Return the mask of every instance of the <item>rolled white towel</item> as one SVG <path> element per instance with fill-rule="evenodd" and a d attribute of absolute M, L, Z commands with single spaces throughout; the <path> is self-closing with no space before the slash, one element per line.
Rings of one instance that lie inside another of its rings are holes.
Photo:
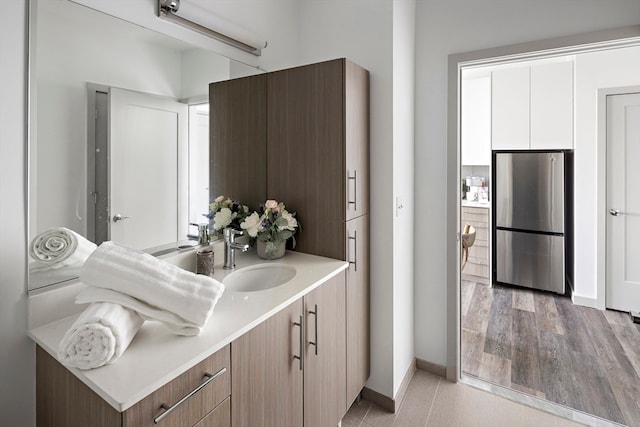
<path fill-rule="evenodd" d="M 32 269 L 37 270 L 56 269 L 68 266 L 78 266 L 82 264 L 96 248 L 97 246 L 79 234 L 71 230 L 64 227 L 54 227 L 46 230 L 35 237 L 30 244 L 29 251 L 30 255 L 36 262 L 32 265 Z"/>
<path fill-rule="evenodd" d="M 173 332 L 179 335 L 188 336 L 194 336 L 199 334 L 201 330 L 199 326 L 180 317 L 174 313 L 156 308 L 142 301 L 114 290 L 89 286 L 78 294 L 75 299 L 75 304 L 81 304 L 101 302 L 108 302 L 120 305 L 135 311 L 145 320 L 153 320 L 161 322 L 169 328 Z"/>
<path fill-rule="evenodd" d="M 104 242 L 92 253 L 83 266 L 79 276 L 81 281 L 88 285 L 117 291 L 135 298 L 159 309 L 174 313 L 183 319 L 202 328 L 210 316 L 216 303 L 224 291 L 224 284 L 207 276 L 194 274 L 141 251 L 127 248 L 111 242 Z"/>
<path fill-rule="evenodd" d="M 59 345 L 57 356 L 60 362 L 67 366 L 86 370 L 113 363 L 123 354 L 144 322 L 141 316 L 134 311 L 115 304 L 106 302 L 92 304 L 84 310 L 65 334 Z"/>

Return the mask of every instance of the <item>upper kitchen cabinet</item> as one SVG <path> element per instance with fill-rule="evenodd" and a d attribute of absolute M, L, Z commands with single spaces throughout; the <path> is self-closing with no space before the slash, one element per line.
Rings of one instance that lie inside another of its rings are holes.
<path fill-rule="evenodd" d="M 267 77 L 267 103 L 268 167 L 267 192 L 270 198 L 284 201 L 296 211 L 302 224 L 302 232 L 296 237 L 298 241 L 296 249 L 303 252 L 345 260 L 345 222 L 368 213 L 369 203 L 369 78 L 366 70 L 344 59 L 338 59 L 270 73 Z"/>
<path fill-rule="evenodd" d="M 491 76 L 487 74 L 483 76 L 466 76 L 464 71 L 461 83 L 461 165 L 490 165 L 491 161 Z"/>
<path fill-rule="evenodd" d="M 491 145 L 493 150 L 572 149 L 573 143 L 573 61 L 566 58 L 560 61 L 546 62 L 525 66 L 497 69 L 492 72 L 492 90 Z"/>

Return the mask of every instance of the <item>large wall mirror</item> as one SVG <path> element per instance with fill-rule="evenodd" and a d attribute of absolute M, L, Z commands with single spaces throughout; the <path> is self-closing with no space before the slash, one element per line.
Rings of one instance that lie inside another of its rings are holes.
<path fill-rule="evenodd" d="M 256 68 L 66 0 L 30 0 L 29 194 L 29 291 L 77 278 L 79 266 L 71 256 L 64 262 L 45 262 L 48 249 L 57 255 L 68 242 L 59 234 L 69 230 L 89 252 L 93 243 L 112 240 L 155 254 L 189 245 L 190 223 L 204 223 L 209 201 L 209 132 L 208 83 L 258 73 Z"/>

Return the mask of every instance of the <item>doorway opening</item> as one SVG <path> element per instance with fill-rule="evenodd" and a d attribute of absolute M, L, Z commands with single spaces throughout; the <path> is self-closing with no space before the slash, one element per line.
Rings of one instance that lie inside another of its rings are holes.
<path fill-rule="evenodd" d="M 599 279 L 605 269 L 603 258 L 606 252 L 602 223 L 607 221 L 602 209 L 606 195 L 604 168 L 598 168 L 591 191 L 589 223 L 598 224 L 596 234 L 578 241 L 589 242 L 595 253 L 592 264 L 578 274 L 577 281 L 589 274 L 595 288 L 591 295 L 582 289 L 571 300 L 551 294 L 511 287 L 493 286 L 492 273 L 488 278 L 488 285 L 463 279 L 460 267 L 464 261 L 459 242 L 455 246 L 458 260 L 454 286 L 449 292 L 449 307 L 455 314 L 455 329 L 447 334 L 455 342 L 454 371 L 449 377 L 566 417 L 594 423 L 599 417 L 630 425 L 639 420 L 629 419 L 629 414 L 637 414 L 639 409 L 635 400 L 625 399 L 624 393 L 637 393 L 640 389 L 640 365 L 634 356 L 628 357 L 625 366 L 634 370 L 639 382 L 628 381 L 629 374 L 619 370 L 613 379 L 600 375 L 598 369 L 602 369 L 602 363 L 620 362 L 620 352 L 630 352 L 633 341 L 624 343 L 615 333 L 640 333 L 640 328 L 634 329 L 629 319 L 617 312 L 605 312 L 603 285 Z M 450 56 L 450 94 L 455 94 L 450 111 L 450 150 L 456 150 L 456 169 L 457 197 L 449 203 L 455 207 L 457 232 L 465 234 L 464 208 L 461 201 L 466 175 L 462 161 L 465 157 L 461 142 L 460 123 L 464 122 L 457 112 L 464 114 L 465 106 L 459 104 L 464 97 L 465 84 L 461 80 L 463 69 L 472 70 L 524 61 L 547 60 L 565 55 L 599 54 L 619 49 L 640 47 L 638 32 L 632 37 L 585 36 L 582 45 L 567 39 L 567 44 L 542 42 Z M 605 157 L 594 125 L 590 150 L 599 166 Z M 523 360 L 530 357 L 530 365 L 512 367 L 513 358 Z M 557 358 L 559 348 L 571 349 L 567 358 Z M 575 139 L 583 135 L 578 123 L 573 123 Z M 527 334 L 536 336 L 537 351 L 527 339 Z M 587 383 L 575 383 L 562 372 L 578 377 Z M 593 403 L 608 408 L 604 411 L 593 410 Z M 574 148 L 583 161 L 586 150 L 581 153 L 579 145 Z M 491 336 L 480 333 L 492 328 Z M 568 367 L 582 367 L 573 373 Z M 488 259 L 489 271 L 494 263 Z M 630 83 L 614 84 L 606 86 L 620 86 Z M 585 223 L 576 222 L 576 228 Z M 464 328 L 472 324 L 476 328 Z"/>

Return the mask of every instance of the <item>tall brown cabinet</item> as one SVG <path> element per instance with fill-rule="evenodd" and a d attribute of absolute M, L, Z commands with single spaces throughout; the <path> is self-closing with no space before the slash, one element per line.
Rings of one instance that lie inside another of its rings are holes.
<path fill-rule="evenodd" d="M 252 175 L 246 184 L 267 182 L 263 200 L 269 198 L 284 202 L 289 210 L 295 211 L 303 229 L 297 235 L 297 251 L 344 260 L 350 263 L 345 282 L 345 310 L 346 348 L 344 358 L 346 370 L 346 385 L 345 404 L 347 409 L 362 389 L 370 372 L 369 355 L 369 74 L 365 69 L 345 59 L 337 59 L 210 85 L 212 148 L 211 197 L 221 193 L 238 199 L 240 193 L 254 199 L 253 188 L 238 188 L 238 181 L 234 182 L 233 192 L 226 187 L 229 177 L 247 165 L 256 164 L 251 173 L 261 171 L 262 153 L 266 153 L 264 177 Z M 264 85 L 265 98 L 249 96 L 244 90 L 254 84 Z M 241 142 L 251 139 L 258 145 L 253 153 L 244 142 L 236 143 L 226 135 L 240 135 Z M 225 103 L 233 103 L 233 116 L 226 111 Z M 219 118 L 215 115 L 215 107 L 225 111 Z M 249 118 L 233 117 L 247 110 Z M 239 86 L 237 97 L 229 88 Z M 243 100 L 249 103 L 245 108 L 239 105 Z M 242 156 L 251 158 L 233 161 Z"/>

